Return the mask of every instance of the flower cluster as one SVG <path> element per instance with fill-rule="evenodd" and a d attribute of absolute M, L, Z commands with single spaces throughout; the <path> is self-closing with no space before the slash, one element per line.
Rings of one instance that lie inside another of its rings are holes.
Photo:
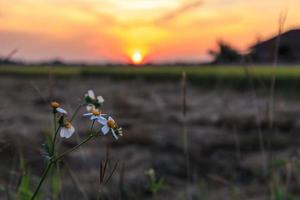
<path fill-rule="evenodd" d="M 84 99 L 85 101 L 84 105 L 86 105 L 87 113 L 83 114 L 83 116 L 87 116 L 94 122 L 92 123 L 97 122 L 100 126 L 100 128 L 99 133 L 100 131 L 103 135 L 107 135 L 110 131 L 116 140 L 121 136 L 122 136 L 122 130 L 115 121 L 112 117 L 106 114 L 102 114 L 102 110 L 101 109 L 104 102 L 104 100 L 102 96 L 98 96 L 96 97 L 93 91 L 89 90 L 85 95 Z M 75 130 L 75 129 L 70 120 L 67 119 L 68 112 L 64 109 L 60 107 L 60 104 L 56 101 L 52 101 L 51 104 L 52 110 L 54 114 L 59 116 L 59 120 L 58 120 L 60 131 L 60 136 L 63 138 L 69 138 L 74 134 Z"/>
<path fill-rule="evenodd" d="M 87 105 L 87 109 L 88 113 L 85 113 L 84 116 L 89 116 L 92 121 L 97 122 L 100 124 L 102 134 L 105 135 L 110 132 L 112 133 L 113 137 L 117 140 L 119 136 L 122 136 L 122 130 L 115 121 L 112 117 L 106 114 L 102 114 L 101 109 L 104 102 L 104 100 L 102 96 L 97 96 L 97 98 L 92 90 L 89 90 L 87 94 L 85 96 L 85 100 Z"/>
<path fill-rule="evenodd" d="M 84 97 L 84 103 L 80 104 L 77 108 L 72 116 L 68 119 L 68 113 L 65 109 L 61 108 L 59 103 L 56 101 L 52 101 L 50 105 L 52 109 L 52 113 L 54 118 L 54 128 L 53 137 L 49 144 L 48 142 L 43 145 L 45 152 L 45 157 L 47 161 L 47 165 L 39 182 L 35 190 L 32 195 L 31 200 L 34 200 L 37 196 L 40 190 L 42 185 L 46 178 L 48 173 L 51 172 L 51 167 L 55 165 L 57 162 L 70 153 L 74 151 L 80 147 L 85 144 L 100 133 L 107 135 L 110 131 L 115 139 L 117 139 L 122 135 L 122 128 L 120 128 L 112 117 L 106 114 L 102 114 L 102 107 L 104 100 L 102 96 L 98 96 L 96 97 L 93 91 L 89 90 L 87 94 Z M 72 122 L 75 117 L 82 106 L 86 106 L 87 112 L 83 116 L 89 117 L 92 123 L 89 136 L 78 144 L 72 148 L 64 152 L 59 154 L 56 147 L 56 141 L 58 134 L 63 138 L 69 138 L 75 133 L 75 129 L 71 122 Z M 103 180 L 107 163 L 107 159 L 104 165 L 104 168 L 102 164 L 100 178 Z M 94 131 L 94 127 L 95 123 L 101 128 L 96 132 Z M 106 182 L 110 179 L 116 168 L 117 164 L 116 164 L 113 171 L 110 173 L 109 177 Z M 59 126 L 57 128 L 57 122 Z"/>
<path fill-rule="evenodd" d="M 71 123 L 71 122 L 66 119 L 67 114 L 68 114 L 66 110 L 60 107 L 60 104 L 56 101 L 52 101 L 51 104 L 52 109 L 54 114 L 59 114 L 59 124 L 61 128 L 60 129 L 60 136 L 63 138 L 70 138 L 73 134 L 75 131 L 75 129 Z"/>
<path fill-rule="evenodd" d="M 91 111 L 93 109 L 98 109 L 103 105 L 104 101 L 103 97 L 102 96 L 98 96 L 96 97 L 93 91 L 94 90 L 89 90 L 87 94 L 85 94 L 85 101 L 87 105 L 87 107 L 86 107 L 88 111 Z"/>

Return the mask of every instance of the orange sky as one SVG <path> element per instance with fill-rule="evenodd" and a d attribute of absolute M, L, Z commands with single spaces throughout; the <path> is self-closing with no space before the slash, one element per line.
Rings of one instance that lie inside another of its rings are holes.
<path fill-rule="evenodd" d="M 258 37 L 266 38 L 276 32 L 279 13 L 284 10 L 288 10 L 288 17 L 286 22 L 285 29 L 300 27 L 300 0 L 170 0 L 32 0 L 0 0 L 0 55 L 4 56 L 14 49 L 18 49 L 15 58 L 33 61 L 47 60 L 58 58 L 69 61 L 106 62 L 110 61 L 127 62 L 132 54 L 137 51 L 141 52 L 145 57 L 146 61 L 193 61 L 207 59 L 207 49 L 215 48 L 217 39 L 223 39 L 241 50 L 245 49 L 248 45 L 253 43 Z"/>

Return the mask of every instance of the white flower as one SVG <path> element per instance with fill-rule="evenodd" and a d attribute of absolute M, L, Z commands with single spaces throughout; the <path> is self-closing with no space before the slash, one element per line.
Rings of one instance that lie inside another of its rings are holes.
<path fill-rule="evenodd" d="M 57 101 L 53 101 L 51 102 L 51 106 L 53 109 L 54 114 L 56 112 L 66 115 L 67 115 L 67 111 L 60 107 L 60 105 Z"/>
<path fill-rule="evenodd" d="M 98 102 L 102 104 L 103 102 L 104 104 L 104 98 L 101 96 L 97 96 L 97 98 Z"/>
<path fill-rule="evenodd" d="M 94 105 L 92 104 L 88 104 L 86 107 L 87 111 L 90 112 L 94 109 L 96 109 Z"/>
<path fill-rule="evenodd" d="M 97 96 L 97 99 L 93 90 L 88 90 L 88 93 L 85 95 L 91 98 L 93 100 L 97 100 L 99 104 L 100 103 L 103 103 L 104 102 L 104 98 L 101 96 Z"/>
<path fill-rule="evenodd" d="M 95 95 L 93 90 L 88 90 L 88 94 L 87 94 L 91 99 L 95 99 Z"/>
<path fill-rule="evenodd" d="M 104 98 L 101 96 L 97 96 L 97 99 L 96 97 L 93 90 L 88 90 L 88 92 L 89 93 L 85 94 L 85 98 L 87 105 L 86 109 L 88 110 L 86 111 L 91 111 L 92 109 L 99 108 L 104 102 Z"/>
<path fill-rule="evenodd" d="M 70 138 L 73 134 L 75 131 L 75 129 L 70 122 L 66 122 L 60 130 L 60 136 L 63 138 Z"/>
<path fill-rule="evenodd" d="M 63 109 L 60 107 L 56 108 L 56 110 L 57 112 L 62 114 L 67 115 L 67 111 Z"/>
<path fill-rule="evenodd" d="M 103 125 L 101 129 L 102 132 L 105 136 L 110 130 L 117 141 L 118 137 L 116 131 L 118 127 L 116 123 L 112 117 L 108 117 L 108 119 L 105 118 L 100 116 L 97 120 L 98 120 L 99 123 Z"/>
<path fill-rule="evenodd" d="M 91 112 L 83 114 L 83 116 L 90 116 L 91 121 L 92 120 L 96 120 L 101 116 L 101 112 L 97 109 L 93 108 L 92 110 L 91 108 Z"/>

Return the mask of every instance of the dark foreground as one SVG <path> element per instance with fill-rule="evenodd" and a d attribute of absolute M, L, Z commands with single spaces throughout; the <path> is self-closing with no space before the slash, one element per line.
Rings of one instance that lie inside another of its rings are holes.
<path fill-rule="evenodd" d="M 89 88 L 105 98 L 104 111 L 112 114 L 124 130 L 124 137 L 117 141 L 110 137 L 99 137 L 68 157 L 61 163 L 62 191 L 60 199 L 96 199 L 100 190 L 103 199 L 209 199 L 213 200 L 242 199 L 248 200 L 273 199 L 296 199 L 300 198 L 299 144 L 300 130 L 300 105 L 298 96 L 276 96 L 274 124 L 271 129 L 267 116 L 268 95 L 259 94 L 252 90 L 240 92 L 224 89 L 205 90 L 188 85 L 186 129 L 188 134 L 189 171 L 183 149 L 183 124 L 180 83 L 173 82 L 149 83 L 139 80 L 115 82 L 107 79 L 78 78 L 58 79 L 53 83 L 53 95 L 69 112 L 73 111 Z M 20 174 L 18 168 L 19 152 L 23 152 L 27 167 L 35 175 L 31 185 L 34 189 L 45 164 L 41 155 L 41 145 L 51 129 L 50 109 L 46 102 L 49 98 L 49 83 L 46 78 L 38 79 L 15 77 L 0 77 L 0 199 L 6 199 L 7 193 L 15 190 Z M 99 163 L 105 159 L 107 146 L 110 150 L 110 157 L 112 164 L 119 161 L 118 167 L 110 182 L 104 187 L 99 187 Z M 82 110 L 75 123 L 76 133 L 70 140 L 61 140 L 61 150 L 72 147 L 87 136 L 89 120 L 81 116 L 86 111 Z M 164 186 L 155 196 L 148 189 L 149 179 L 144 173 L 151 168 L 155 169 L 158 178 L 164 178 Z M 43 192 L 46 196 L 50 193 L 46 182 Z"/>

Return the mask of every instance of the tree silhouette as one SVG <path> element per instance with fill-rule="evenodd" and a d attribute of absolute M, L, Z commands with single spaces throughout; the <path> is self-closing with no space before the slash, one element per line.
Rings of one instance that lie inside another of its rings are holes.
<path fill-rule="evenodd" d="M 237 50 L 236 50 L 232 47 L 223 41 L 221 39 L 218 43 L 218 49 L 217 51 L 211 50 L 208 53 L 214 57 L 213 64 L 226 64 L 237 63 L 241 61 L 241 54 L 239 54 Z"/>

